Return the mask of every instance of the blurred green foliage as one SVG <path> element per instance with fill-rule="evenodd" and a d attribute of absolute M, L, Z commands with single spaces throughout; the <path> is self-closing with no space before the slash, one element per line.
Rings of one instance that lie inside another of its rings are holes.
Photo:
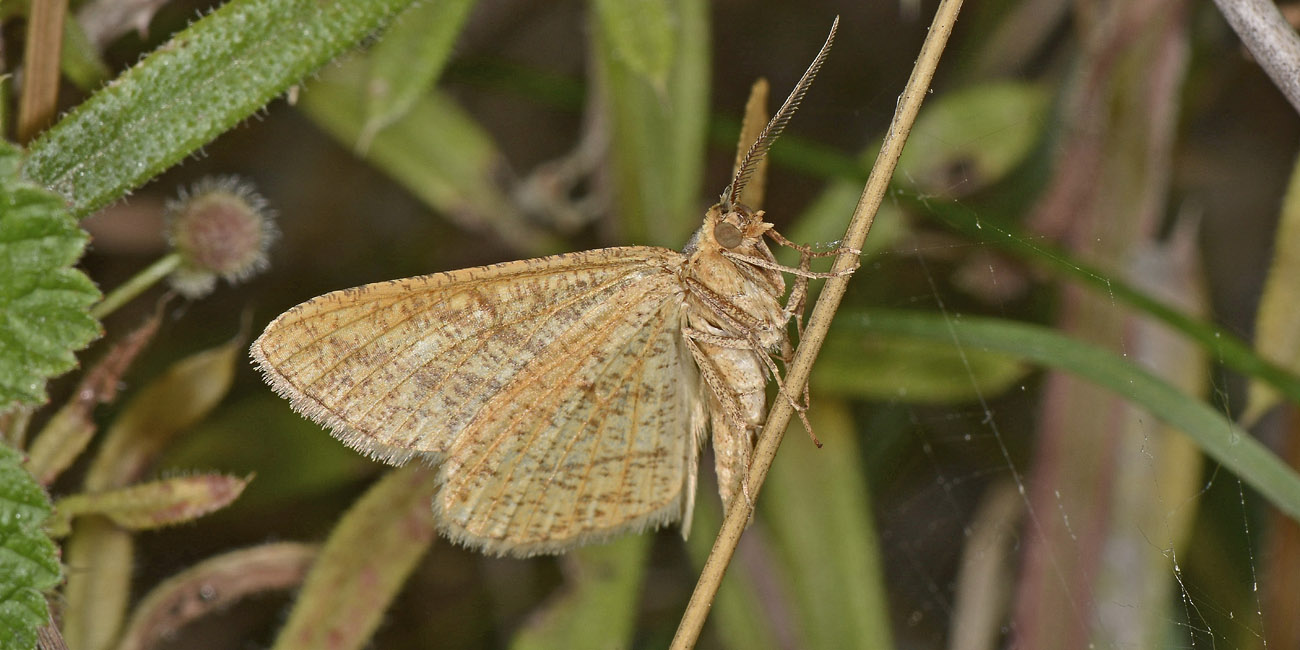
<path fill-rule="evenodd" d="M 385 474 L 288 410 L 242 362 L 243 342 L 199 351 L 318 293 L 366 282 L 567 250 L 638 242 L 680 248 L 730 174 L 737 119 L 753 76 L 768 75 L 778 96 L 797 78 L 836 13 L 844 20 L 828 65 L 771 157 L 767 215 L 792 240 L 828 247 L 841 236 L 926 26 L 911 3 L 708 5 L 696 0 L 540 4 L 513 11 L 467 2 L 312 3 L 299 0 L 234 0 L 186 25 L 198 5 L 179 3 L 117 21 L 83 8 L 65 30 L 64 75 L 79 88 L 69 111 L 24 151 L 7 153 L 0 209 L 0 383 L 5 441 L 18 449 L 52 422 L 43 400 L 76 402 L 75 376 L 49 384 L 98 333 L 86 310 L 97 295 L 75 264 L 87 239 L 68 210 L 95 236 L 83 272 L 108 289 L 164 253 L 157 205 L 187 179 L 215 170 L 253 176 L 283 216 L 283 244 L 266 279 L 167 311 L 164 327 L 137 365 L 108 374 L 127 389 L 126 407 L 86 405 L 68 456 L 78 458 L 101 423 L 109 433 L 49 488 L 78 506 L 63 560 L 81 570 L 54 592 L 53 570 L 11 584 L 65 601 L 64 630 L 77 648 L 269 645 L 280 647 L 661 647 L 667 644 L 721 516 L 704 476 L 689 541 L 669 530 L 547 559 L 488 560 L 440 542 L 426 517 L 430 472 L 420 467 Z M 1211 8 L 1171 2 L 1156 30 L 1126 9 L 1084 2 L 1074 14 L 1041 3 L 1005 1 L 968 6 L 813 378 L 810 416 L 823 450 L 791 430 L 712 613 L 703 648 L 989 647 L 1059 631 L 1060 644 L 1294 646 L 1280 622 L 1297 610 L 1283 558 L 1299 553 L 1281 532 L 1300 511 L 1299 441 L 1287 422 L 1300 395 L 1294 325 L 1294 208 L 1275 232 L 1276 211 L 1294 164 L 1295 116 L 1238 50 Z M 299 572 L 249 590 L 246 603 L 163 636 L 149 618 L 219 562 L 279 537 L 325 544 L 309 570 L 310 549 L 272 557 Z M 131 534 L 102 516 L 126 491 L 165 485 L 176 470 L 257 475 L 236 504 L 189 526 Z M 1162 270 L 1143 266 L 1184 222 L 1200 220 L 1199 264 Z M 1118 556 L 1136 558 L 1162 606 L 1103 571 Z M 104 320 L 109 345 L 154 304 L 139 300 Z M 1009 486 L 1019 508 L 991 522 L 980 500 Z M 1153 417 L 1193 444 L 1190 460 L 1145 425 Z M 1032 599 L 1066 591 L 1074 610 L 1034 612 Z M 1018 531 L 997 548 L 973 547 L 981 529 Z M 1249 343 L 1255 295 L 1264 293 L 1262 339 Z M 1105 387 L 1104 398 L 1056 378 L 1043 367 Z M 251 594 L 299 584 L 297 604 Z M 1238 375 L 1253 382 L 1250 421 L 1233 420 L 1245 402 Z M 1057 417 L 1070 399 L 1097 400 L 1076 419 Z M 43 616 L 9 626 L 26 647 Z M 39 283 L 68 284 L 55 298 L 28 298 Z M 1246 428 L 1277 403 L 1287 417 L 1259 420 L 1259 443 Z M 10 500 L 0 506 L 0 521 L 37 506 Z M 1185 296 L 1208 290 L 1210 315 Z M 1138 604 L 1116 613 L 1110 604 L 1129 596 Z M 1220 364 L 1211 389 L 1203 365 Z M 1053 565 L 1047 589 L 1034 580 Z M 1079 310 L 1102 324 L 1079 325 Z"/>

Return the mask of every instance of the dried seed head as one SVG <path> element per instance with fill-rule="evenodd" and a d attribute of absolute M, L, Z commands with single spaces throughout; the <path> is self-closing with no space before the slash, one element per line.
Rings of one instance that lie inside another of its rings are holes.
<path fill-rule="evenodd" d="M 277 234 L 273 219 L 274 213 L 248 183 L 234 176 L 203 178 L 167 204 L 167 227 L 169 243 L 182 258 L 181 266 L 169 277 L 169 282 L 177 291 L 190 298 L 199 298 L 211 292 L 219 276 L 231 283 L 242 281 L 268 267 L 267 250 Z"/>

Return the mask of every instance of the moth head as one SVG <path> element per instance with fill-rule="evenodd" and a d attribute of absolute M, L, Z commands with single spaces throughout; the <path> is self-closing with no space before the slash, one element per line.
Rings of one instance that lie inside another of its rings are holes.
<path fill-rule="evenodd" d="M 715 205 L 708 211 L 703 226 L 693 239 L 693 243 L 698 246 L 702 243 L 733 251 L 747 248 L 760 241 L 765 233 L 772 228 L 772 224 L 764 222 L 764 211 L 754 211 L 742 204 L 733 204 L 729 206 L 720 203 Z"/>

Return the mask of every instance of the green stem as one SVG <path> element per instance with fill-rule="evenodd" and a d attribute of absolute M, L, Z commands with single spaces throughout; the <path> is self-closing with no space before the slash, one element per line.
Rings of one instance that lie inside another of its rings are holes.
<path fill-rule="evenodd" d="M 103 300 L 90 309 L 90 314 L 98 320 L 102 320 L 122 305 L 141 294 L 175 270 L 180 265 L 181 257 L 179 253 L 172 252 L 156 261 L 105 296 Z"/>

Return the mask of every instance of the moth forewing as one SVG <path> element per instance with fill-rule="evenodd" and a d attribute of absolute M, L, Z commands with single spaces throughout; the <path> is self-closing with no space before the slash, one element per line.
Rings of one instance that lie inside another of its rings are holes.
<path fill-rule="evenodd" d="M 703 430 L 696 368 L 680 336 L 685 295 L 680 278 L 687 258 L 680 252 L 649 247 L 625 247 L 554 256 L 368 285 L 318 297 L 293 308 L 272 322 L 252 347 L 252 355 L 271 386 L 303 414 L 327 427 L 349 446 L 397 465 L 417 455 L 442 465 L 435 515 L 443 532 L 456 541 L 494 553 L 518 555 L 558 551 L 625 532 L 679 521 L 689 507 L 683 496 L 693 495 L 698 446 L 694 433 Z"/>
<path fill-rule="evenodd" d="M 688 466 L 695 461 L 696 445 L 689 437 L 695 373 L 679 337 L 680 303 L 670 276 L 660 289 L 667 299 L 651 304 L 641 299 L 614 307 L 609 318 L 582 324 L 585 331 L 572 337 L 573 347 L 553 358 L 530 364 L 482 407 L 484 415 L 459 434 L 447 454 L 443 472 L 446 482 L 436 498 L 441 520 L 453 538 L 496 551 L 496 539 L 525 552 L 556 550 L 623 532 L 678 521 L 683 510 L 680 498 L 689 477 Z"/>

